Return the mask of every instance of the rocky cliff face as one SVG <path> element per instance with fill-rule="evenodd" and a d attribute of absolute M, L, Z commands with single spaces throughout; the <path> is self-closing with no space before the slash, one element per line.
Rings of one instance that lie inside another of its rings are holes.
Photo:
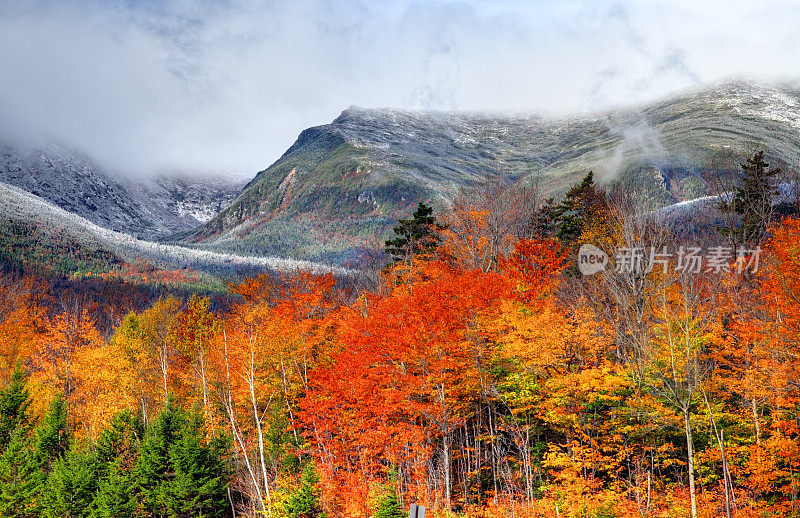
<path fill-rule="evenodd" d="M 34 147 L 10 144 L 0 144 L 0 181 L 20 188 L 103 227 L 147 238 L 161 238 L 177 232 L 195 229 L 209 220 L 233 201 L 245 182 L 218 178 L 193 177 L 188 175 L 164 177 L 146 180 L 132 180 L 115 176 L 88 157 L 74 150 L 54 144 L 39 145 Z"/>

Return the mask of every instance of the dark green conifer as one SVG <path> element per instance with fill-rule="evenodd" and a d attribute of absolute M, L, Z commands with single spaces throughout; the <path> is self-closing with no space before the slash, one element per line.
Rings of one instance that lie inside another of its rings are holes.
<path fill-rule="evenodd" d="M 594 180 L 593 173 L 590 171 L 581 182 L 568 190 L 563 200 L 551 211 L 555 221 L 555 234 L 562 243 L 570 245 L 576 242 L 582 234 L 586 224 L 591 217 L 593 211 L 597 209 L 600 199 Z"/>
<path fill-rule="evenodd" d="M 39 505 L 42 518 L 60 518 L 72 517 L 77 518 L 90 517 L 92 510 L 92 506 L 98 487 L 98 466 L 96 455 L 90 451 L 80 451 L 73 448 L 53 464 L 53 470 L 48 476 L 41 493 Z"/>
<path fill-rule="evenodd" d="M 12 435 L 17 428 L 22 428 L 23 433 L 27 433 L 30 426 L 30 417 L 29 413 L 30 401 L 29 392 L 26 385 L 26 375 L 18 363 L 7 387 L 0 392 L 0 453 L 2 453 L 10 442 Z"/>
<path fill-rule="evenodd" d="M 206 445 L 201 417 L 196 413 L 188 413 L 177 407 L 172 400 L 168 400 L 164 409 L 154 421 L 148 426 L 141 444 L 138 459 L 134 470 L 135 486 L 142 507 L 151 515 L 180 517 L 201 516 L 222 516 L 226 507 L 226 492 L 228 480 L 224 458 L 226 447 L 224 441 L 216 439 Z"/>
<path fill-rule="evenodd" d="M 431 207 L 420 201 L 417 208 L 410 219 L 401 219 L 393 230 L 397 238 L 385 241 L 385 252 L 391 258 L 392 262 L 408 261 L 415 256 L 424 256 L 431 253 L 441 242 L 440 232 L 446 227 L 437 224 Z"/>
<path fill-rule="evenodd" d="M 730 199 L 720 202 L 719 207 L 721 211 L 738 216 L 739 221 L 725 230 L 735 248 L 757 244 L 761 242 L 773 218 L 773 204 L 778 193 L 777 178 L 782 169 L 778 168 L 770 168 L 764 159 L 764 152 L 760 150 L 749 157 L 742 166 L 742 176 Z"/>
<path fill-rule="evenodd" d="M 137 508 L 137 502 L 132 493 L 133 478 L 131 474 L 119 468 L 119 462 L 115 462 L 108 466 L 106 475 L 99 483 L 99 487 L 94 500 L 91 518 L 133 518 Z"/>
<path fill-rule="evenodd" d="M 96 445 L 99 481 L 92 508 L 92 518 L 132 517 L 137 507 L 137 502 L 131 491 L 133 480 L 132 470 L 137 458 L 139 442 L 144 433 L 142 420 L 139 415 L 134 416 L 130 411 L 124 411 L 114 416 L 109 426 L 101 432 Z"/>
<path fill-rule="evenodd" d="M 0 457 L 0 516 L 11 518 L 32 518 L 38 516 L 37 497 L 45 480 L 45 476 L 41 470 L 27 432 L 23 427 L 16 427 L 12 433 L 9 441 Z"/>
<path fill-rule="evenodd" d="M 300 485 L 290 496 L 285 505 L 285 511 L 287 516 L 291 518 L 321 518 L 325 516 L 325 513 L 320 502 L 320 498 L 318 486 L 319 478 L 315 470 L 313 463 L 309 462 L 305 467 L 300 481 Z"/>
<path fill-rule="evenodd" d="M 69 448 L 71 439 L 67 424 L 67 405 L 62 396 L 58 395 L 51 403 L 49 408 L 42 421 L 36 429 L 35 446 L 35 455 L 46 473 L 50 472 L 54 463 L 64 455 Z"/>
<path fill-rule="evenodd" d="M 118 461 L 120 465 L 129 468 L 133 465 L 138 448 L 139 441 L 144 434 L 143 424 L 140 416 L 134 416 L 131 412 L 126 410 L 115 415 L 108 427 L 101 432 L 96 445 L 98 459 L 101 463 L 109 465 Z"/>

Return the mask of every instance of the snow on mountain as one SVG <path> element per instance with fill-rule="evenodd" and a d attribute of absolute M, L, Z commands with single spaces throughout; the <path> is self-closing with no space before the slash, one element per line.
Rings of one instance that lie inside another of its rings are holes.
<path fill-rule="evenodd" d="M 33 146 L 5 143 L 0 143 L 0 180 L 43 198 L 68 211 L 81 216 L 101 226 L 147 238 L 165 237 L 173 233 L 197 228 L 231 203 L 244 185 L 244 181 L 226 179 L 222 177 L 164 176 L 153 179 L 132 180 L 112 174 L 88 157 L 72 149 L 52 143 Z"/>
<path fill-rule="evenodd" d="M 340 268 L 334 268 L 310 262 L 272 257 L 261 257 L 213 252 L 198 249 L 143 240 L 131 235 L 105 228 L 82 217 L 58 207 L 42 198 L 11 185 L 0 182 L 0 204 L 3 216 L 42 223 L 55 232 L 69 234 L 85 247 L 101 247 L 131 261 L 138 258 L 148 259 L 159 264 L 206 271 L 221 268 L 234 270 L 243 267 L 283 272 L 308 271 L 315 273 L 332 273 L 344 275 L 349 272 Z"/>
<path fill-rule="evenodd" d="M 730 81 L 671 96 L 645 105 L 559 119 L 532 115 L 347 108 L 332 123 L 305 129 L 284 155 L 254 178 L 232 205 L 218 214 L 192 237 L 196 242 L 219 250 L 277 254 L 341 264 L 356 263 L 365 250 L 380 248 L 397 220 L 410 214 L 420 199 L 441 208 L 458 189 L 494 177 L 535 188 L 545 196 L 560 196 L 592 170 L 600 184 L 617 184 L 652 210 L 714 193 L 718 177 L 733 178 L 741 173 L 739 164 L 756 149 L 764 149 L 770 162 L 788 168 L 800 168 L 800 89 L 797 85 Z"/>

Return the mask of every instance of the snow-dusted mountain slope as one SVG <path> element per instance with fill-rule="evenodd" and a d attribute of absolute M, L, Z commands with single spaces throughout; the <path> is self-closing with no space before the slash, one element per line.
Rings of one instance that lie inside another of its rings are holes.
<path fill-rule="evenodd" d="M 449 197 L 463 186 L 500 176 L 538 189 L 546 195 L 559 196 L 591 170 L 600 184 L 616 183 L 654 209 L 715 193 L 716 178 L 738 176 L 741 162 L 756 149 L 764 149 L 770 163 L 787 168 L 800 168 L 800 86 L 730 81 L 686 92 L 642 106 L 565 118 L 548 118 L 532 115 L 492 114 L 349 108 L 331 123 L 304 130 L 281 158 L 259 173 L 246 187 L 236 201 L 194 234 L 195 241 L 219 250 L 265 253 L 342 263 L 354 261 L 365 248 L 380 248 L 397 220 L 411 213 L 419 199 L 444 207 Z"/>
<path fill-rule="evenodd" d="M 235 199 L 244 184 L 240 179 L 228 180 L 222 177 L 166 176 L 154 179 L 135 180 L 119 177 L 107 171 L 89 157 L 69 148 L 51 143 L 32 146 L 18 144 L 0 143 L 0 180 L 45 199 L 66 210 L 104 227 L 146 238 L 164 237 L 175 232 L 190 230 L 206 222 Z"/>
<path fill-rule="evenodd" d="M 347 274 L 346 270 L 319 265 L 315 263 L 270 257 L 243 256 L 234 254 L 211 252 L 187 247 L 157 243 L 137 238 L 131 235 L 104 228 L 82 217 L 67 211 L 39 197 L 14 186 L 0 182 L 0 215 L 3 219 L 35 222 L 46 227 L 56 234 L 68 235 L 80 245 L 89 249 L 102 249 L 128 261 L 143 258 L 164 266 L 189 268 L 206 271 L 218 269 L 256 268 L 282 272 L 292 272 L 300 270 L 322 273 L 332 272 L 338 274 Z"/>

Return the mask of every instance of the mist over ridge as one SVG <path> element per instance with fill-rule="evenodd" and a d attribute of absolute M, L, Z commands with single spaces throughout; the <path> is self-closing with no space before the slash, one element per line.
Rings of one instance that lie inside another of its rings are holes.
<path fill-rule="evenodd" d="M 799 17 L 789 2 L 754 5 L 747 3 L 543 2 L 533 6 L 518 2 L 390 2 L 378 5 L 350 1 L 153 3 L 149 2 L 56 2 L 44 0 L 26 3 L 0 2 L 0 67 L 9 72 L 0 83 L 0 138 L 46 138 L 83 151 L 105 167 L 129 176 L 148 176 L 178 169 L 250 176 L 279 157 L 301 130 L 334 119 L 345 106 L 531 113 L 557 115 L 592 113 L 616 106 L 643 103 L 688 88 L 740 75 L 765 80 L 799 77 L 798 64 L 786 57 L 800 54 L 800 43 L 792 36 Z"/>

